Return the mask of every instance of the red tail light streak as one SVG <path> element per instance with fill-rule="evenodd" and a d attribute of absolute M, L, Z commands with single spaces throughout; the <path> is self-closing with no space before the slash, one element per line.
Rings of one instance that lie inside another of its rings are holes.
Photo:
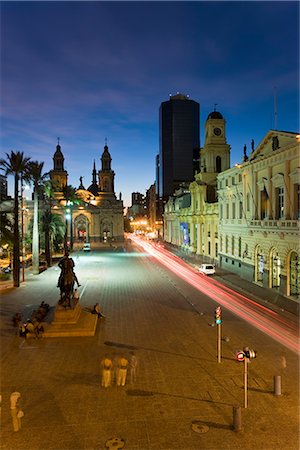
<path fill-rule="evenodd" d="M 192 286 L 233 313 L 246 321 L 278 342 L 295 352 L 300 353 L 299 331 L 296 324 L 281 316 L 277 313 L 222 284 L 216 280 L 208 277 L 197 272 L 193 268 L 178 257 L 161 247 L 156 247 L 155 245 L 133 235 L 132 240 L 141 247 L 148 253 L 154 257 L 163 265 Z"/>

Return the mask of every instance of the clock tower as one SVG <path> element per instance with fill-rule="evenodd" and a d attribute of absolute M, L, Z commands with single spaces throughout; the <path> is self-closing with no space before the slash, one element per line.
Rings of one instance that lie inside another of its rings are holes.
<path fill-rule="evenodd" d="M 227 144 L 226 139 L 226 122 L 221 113 L 215 110 L 208 115 L 205 125 L 205 142 L 203 147 L 200 152 L 200 171 L 203 175 L 205 173 L 213 175 L 216 179 L 217 174 L 230 168 L 230 145 Z"/>

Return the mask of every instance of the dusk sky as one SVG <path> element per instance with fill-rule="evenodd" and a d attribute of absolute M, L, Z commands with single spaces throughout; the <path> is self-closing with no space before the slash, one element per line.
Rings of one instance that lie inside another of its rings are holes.
<path fill-rule="evenodd" d="M 242 160 L 244 143 L 250 149 L 251 138 L 258 145 L 270 128 L 274 128 L 274 87 L 277 94 L 277 129 L 287 131 L 299 132 L 299 2 L 134 2 L 9 2 L 1 1 L 1 157 L 12 150 L 21 151 L 34 160 L 44 161 L 45 172 L 54 168 L 52 159 L 59 135 L 70 184 L 78 188 L 80 175 L 86 188 L 91 184 L 94 158 L 98 171 L 106 137 L 112 158 L 112 168 L 115 172 L 115 189 L 117 197 L 121 191 L 125 206 L 131 205 L 131 192 L 145 193 L 155 179 L 155 157 L 159 149 L 159 105 L 173 94 L 180 92 L 200 103 L 201 147 L 204 143 L 204 124 L 215 103 L 227 122 L 227 141 L 231 146 L 231 166 Z"/>

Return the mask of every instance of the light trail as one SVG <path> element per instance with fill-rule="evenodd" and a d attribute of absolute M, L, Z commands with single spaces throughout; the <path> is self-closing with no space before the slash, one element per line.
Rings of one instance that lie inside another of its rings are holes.
<path fill-rule="evenodd" d="M 165 249 L 157 246 L 133 235 L 131 239 L 162 264 L 182 279 L 201 292 L 263 332 L 291 350 L 300 354 L 300 345 L 297 325 L 291 321 L 282 317 L 277 313 L 237 292 L 217 281 L 197 272 L 192 267 L 175 255 Z"/>

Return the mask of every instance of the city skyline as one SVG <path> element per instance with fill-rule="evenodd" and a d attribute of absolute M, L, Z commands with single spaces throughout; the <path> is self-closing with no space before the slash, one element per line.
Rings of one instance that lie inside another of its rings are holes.
<path fill-rule="evenodd" d="M 216 107 L 226 119 L 227 141 L 231 146 L 231 166 L 242 161 L 244 143 L 249 154 L 251 138 L 258 145 L 270 128 L 297 132 L 299 121 L 299 98 L 298 87 L 299 65 L 299 6 L 297 2 L 59 2 L 1 2 L 1 22 L 2 58 L 1 85 L 2 99 L 1 156 L 12 150 L 22 151 L 34 160 L 45 161 L 45 171 L 51 170 L 58 136 L 65 159 L 65 167 L 69 174 L 69 184 L 79 187 L 79 177 L 83 175 L 83 184 L 87 187 L 91 184 L 94 159 L 98 171 L 106 137 L 112 160 L 112 169 L 116 172 L 115 187 L 117 196 L 121 191 L 125 206 L 131 206 L 131 192 L 145 192 L 155 180 L 155 157 L 159 150 L 159 108 L 161 103 L 177 92 L 189 95 L 191 99 L 200 103 L 200 144 L 204 146 L 204 126 L 207 116 Z"/>

